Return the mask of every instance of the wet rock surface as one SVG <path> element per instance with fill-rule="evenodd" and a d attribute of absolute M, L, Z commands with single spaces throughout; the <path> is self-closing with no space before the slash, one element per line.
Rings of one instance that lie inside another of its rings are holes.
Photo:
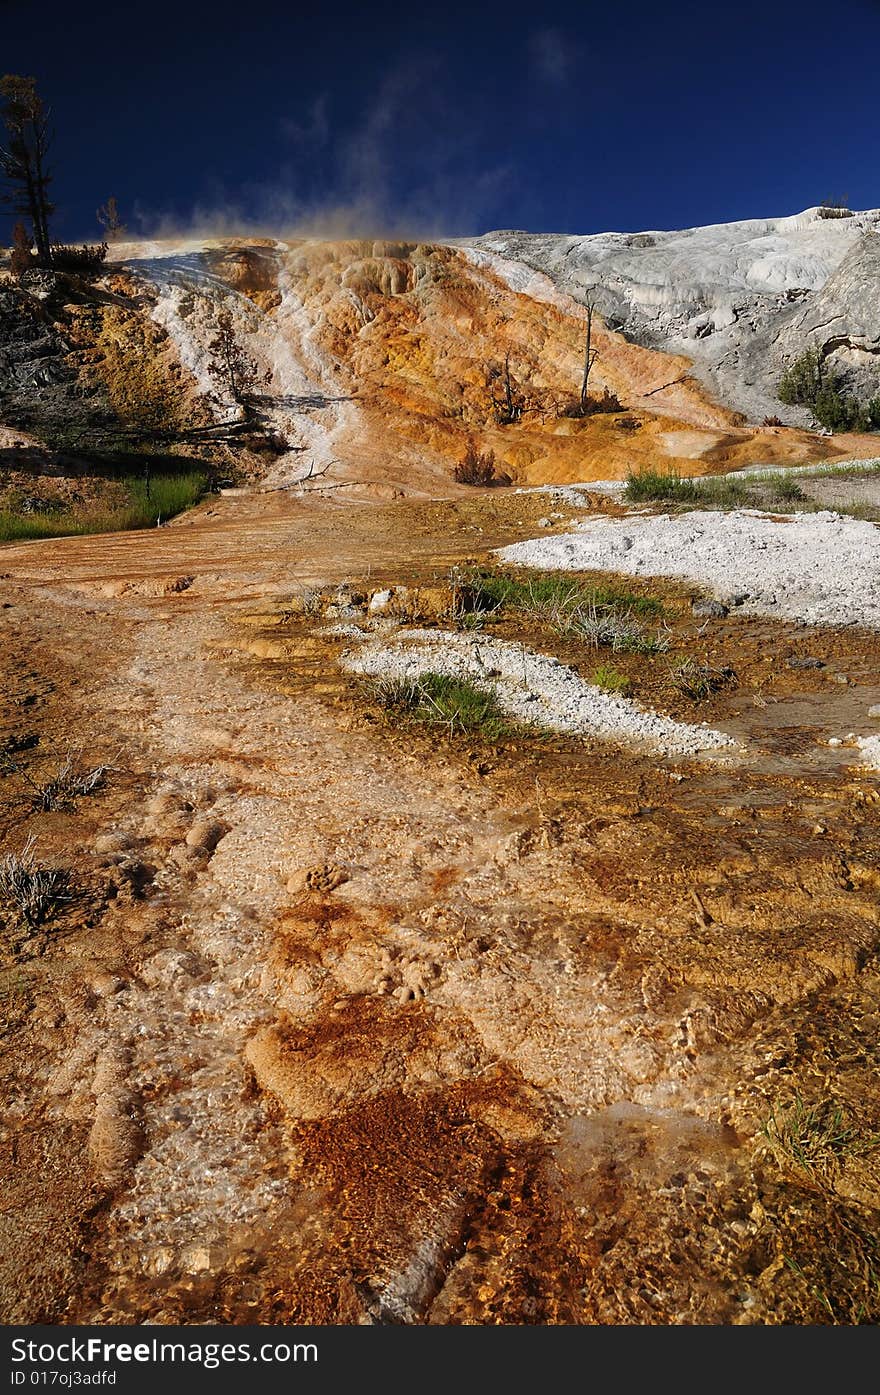
<path fill-rule="evenodd" d="M 877 888 L 880 790 L 856 743 L 877 693 L 877 636 L 854 627 L 802 628 L 735 608 L 705 629 L 685 588 L 658 582 L 675 654 L 735 668 L 739 679 L 696 704 L 669 683 L 665 659 L 619 656 L 640 701 L 674 719 L 732 732 L 747 754 L 735 767 L 660 757 L 595 738 L 468 740 L 384 718 L 338 666 L 350 636 L 329 633 L 335 623 L 406 627 L 407 613 L 363 615 L 376 592 L 419 597 L 467 554 L 530 537 L 547 500 L 509 497 L 446 505 L 405 502 L 367 509 L 285 503 L 218 533 L 208 522 L 144 538 L 80 539 L 5 551 L 1 733 L 34 780 L 45 779 L 66 742 L 113 769 L 105 785 L 61 812 L 35 811 L 22 775 L 5 771 L 4 855 L 34 833 L 42 862 L 69 868 L 76 896 L 36 933 L 22 936 L 4 901 L 2 1169 L 13 1207 L 3 1213 L 2 1307 L 9 1320 L 132 1322 L 814 1323 L 876 1320 L 863 1276 L 876 1261 Z M 546 649 L 548 634 L 503 615 L 486 622 L 499 640 Z M 592 672 L 593 654 L 558 638 L 559 661 Z M 849 684 L 784 660 L 815 656 Z M 361 607 L 356 623 L 324 611 Z M 155 579 L 194 578 L 175 592 Z M 805 1173 L 794 1144 L 812 1149 Z"/>

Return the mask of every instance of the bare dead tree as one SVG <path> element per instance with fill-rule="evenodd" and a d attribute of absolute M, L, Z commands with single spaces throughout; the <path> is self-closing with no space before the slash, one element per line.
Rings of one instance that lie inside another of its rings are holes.
<path fill-rule="evenodd" d="M 595 304 L 592 298 L 592 287 L 585 302 L 586 316 L 586 327 L 584 365 L 580 394 L 580 407 L 582 415 L 586 413 L 588 398 L 588 387 L 590 374 L 599 354 L 598 350 L 592 348 L 592 326 Z"/>
<path fill-rule="evenodd" d="M 489 392 L 495 418 L 499 425 L 508 425 L 520 420 L 526 408 L 526 398 L 513 379 L 510 368 L 510 351 L 505 354 L 503 370 L 496 365 L 487 370 L 486 383 Z"/>

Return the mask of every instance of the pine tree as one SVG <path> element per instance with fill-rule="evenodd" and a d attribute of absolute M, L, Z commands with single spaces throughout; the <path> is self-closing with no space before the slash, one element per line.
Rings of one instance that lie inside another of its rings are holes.
<path fill-rule="evenodd" d="M 217 332 L 208 347 L 210 358 L 208 370 L 221 393 L 228 394 L 236 404 L 244 406 L 249 411 L 248 400 L 257 386 L 267 381 L 267 375 L 261 373 L 256 362 L 239 343 L 236 337 L 232 313 L 223 307 L 217 314 Z"/>
<path fill-rule="evenodd" d="M 35 78 L 7 74 L 0 81 L 0 116 L 6 129 L 6 144 L 0 148 L 0 171 L 8 186 L 3 198 L 18 213 L 25 215 L 30 221 L 39 261 L 44 266 L 50 266 L 52 261 L 49 228 L 49 219 L 54 209 L 48 197 L 48 189 L 52 176 L 46 164 L 51 138 L 49 115 L 37 91 Z"/>

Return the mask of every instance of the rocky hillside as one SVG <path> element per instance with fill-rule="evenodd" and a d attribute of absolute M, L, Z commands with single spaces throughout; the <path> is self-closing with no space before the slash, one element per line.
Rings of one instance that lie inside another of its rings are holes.
<path fill-rule="evenodd" d="M 518 485 L 612 477 L 657 461 L 686 473 L 722 471 L 742 464 L 876 454 L 876 437 L 819 437 L 803 408 L 783 409 L 772 393 L 780 369 L 810 341 L 819 344 L 861 389 L 873 385 L 880 370 L 880 325 L 876 295 L 880 213 L 828 219 L 815 210 L 798 218 L 667 233 L 572 238 L 518 233 L 492 234 L 468 245 L 235 239 L 123 244 L 96 280 L 33 271 L 18 282 L 0 268 L 0 441 L 7 489 L 29 474 L 85 475 L 195 458 L 227 482 L 285 489 L 304 477 L 373 493 L 455 491 L 451 473 L 469 446 L 494 455 L 497 473 Z M 253 379 L 241 402 L 216 375 L 218 322 L 226 314 L 239 352 L 254 365 Z M 595 412 L 578 414 L 588 290 L 599 307 L 592 338 L 598 356 L 589 385 Z M 792 429 L 765 428 L 759 423 L 778 412 Z"/>
<path fill-rule="evenodd" d="M 783 368 L 809 345 L 820 349 L 856 393 L 876 393 L 880 387 L 880 210 L 857 212 L 816 207 L 790 217 L 753 220 L 675 231 L 601 234 L 583 237 L 517 232 L 493 232 L 471 244 L 479 263 L 493 265 L 505 276 L 510 262 L 537 270 L 576 301 L 593 300 L 609 325 L 630 340 L 691 358 L 694 373 L 711 395 L 754 420 L 777 414 L 786 422 L 809 427 L 811 418 L 803 409 L 781 408 L 774 390 Z"/>

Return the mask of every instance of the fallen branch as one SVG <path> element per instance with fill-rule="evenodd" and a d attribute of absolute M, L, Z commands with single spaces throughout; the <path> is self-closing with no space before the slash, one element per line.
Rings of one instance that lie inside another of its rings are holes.
<path fill-rule="evenodd" d="M 331 460 L 321 470 L 314 471 L 314 462 L 310 463 L 308 471 L 297 479 L 287 484 L 258 491 L 262 493 L 285 492 L 302 487 L 304 483 L 312 479 L 319 479 L 326 475 L 330 467 L 342 463 L 337 460 Z M 347 482 L 317 487 L 326 489 L 333 488 L 351 487 L 354 482 Z M 315 492 L 311 490 L 303 490 L 303 492 Z"/>

